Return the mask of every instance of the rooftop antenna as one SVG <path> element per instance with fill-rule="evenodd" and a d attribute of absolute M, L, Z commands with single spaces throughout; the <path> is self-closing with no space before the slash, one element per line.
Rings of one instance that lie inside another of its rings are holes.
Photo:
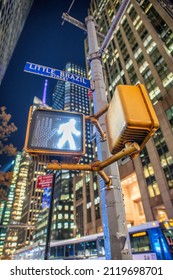
<path fill-rule="evenodd" d="M 44 85 L 43 95 L 42 99 L 42 103 L 45 105 L 46 104 L 46 100 L 47 90 L 48 81 L 46 78 Z"/>
<path fill-rule="evenodd" d="M 72 2 L 67 12 L 68 15 L 70 11 L 75 1 L 76 0 L 72 0 Z M 63 26 L 65 21 L 66 20 L 63 20 L 62 25 Z"/>

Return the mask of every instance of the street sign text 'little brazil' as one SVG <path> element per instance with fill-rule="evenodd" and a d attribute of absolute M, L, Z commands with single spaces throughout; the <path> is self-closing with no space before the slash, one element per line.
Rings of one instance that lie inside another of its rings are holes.
<path fill-rule="evenodd" d="M 64 71 L 41 65 L 33 63 L 27 62 L 26 63 L 24 69 L 25 72 L 29 72 L 30 73 L 48 77 L 65 81 L 76 84 L 77 85 L 85 88 L 90 89 L 90 80 L 84 77 Z"/>

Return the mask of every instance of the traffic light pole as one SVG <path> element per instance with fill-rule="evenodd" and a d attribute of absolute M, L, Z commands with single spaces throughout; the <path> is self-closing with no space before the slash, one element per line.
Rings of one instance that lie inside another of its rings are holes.
<path fill-rule="evenodd" d="M 119 172 L 117 163 L 113 163 L 113 164 L 106 167 L 106 172 L 112 179 L 112 188 L 107 189 L 103 180 L 100 180 L 100 189 L 101 201 L 102 215 L 103 227 L 106 249 L 105 247 L 106 255 L 106 259 L 118 260 L 127 259 L 131 259 L 130 247 L 128 240 L 128 233 L 126 223 L 126 219 L 125 210 L 122 192 L 120 183 Z M 107 103 L 106 93 L 102 68 L 101 61 L 98 44 L 94 20 L 92 16 L 88 16 L 86 19 L 87 32 L 88 36 L 89 52 L 89 57 L 91 69 L 91 73 L 94 90 L 93 94 L 94 108 L 94 113 L 98 112 L 101 108 L 105 107 Z M 97 137 L 98 159 L 102 161 L 110 157 L 108 149 L 107 141 L 103 142 L 100 141 L 99 137 Z M 104 117 L 102 115 L 99 120 L 99 121 L 104 132 L 106 130 Z"/>

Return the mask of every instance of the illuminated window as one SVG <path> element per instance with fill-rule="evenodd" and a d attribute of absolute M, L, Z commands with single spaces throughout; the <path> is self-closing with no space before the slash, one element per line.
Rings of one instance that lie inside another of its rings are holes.
<path fill-rule="evenodd" d="M 148 188 L 148 192 L 150 197 L 154 197 L 160 194 L 160 191 L 155 179 L 154 170 L 149 158 L 149 156 L 146 148 L 144 147 L 140 155 L 141 161 L 143 168 L 144 175 L 146 180 L 146 183 Z"/>
<path fill-rule="evenodd" d="M 64 223 L 64 228 L 67 229 L 68 227 L 68 223 Z"/>
<path fill-rule="evenodd" d="M 165 176 L 166 179 L 169 187 L 171 190 L 173 187 L 173 159 L 169 151 L 168 152 L 168 148 L 162 133 L 161 130 L 162 129 L 158 129 L 153 137 L 154 140 L 156 145 L 158 154 L 160 158 L 160 160 Z"/>
<path fill-rule="evenodd" d="M 58 220 L 63 218 L 63 217 L 62 213 L 59 213 L 58 216 Z"/>
<path fill-rule="evenodd" d="M 166 113 L 167 118 L 172 128 L 173 131 L 173 106 L 171 106 L 170 109 L 167 110 Z"/>
<path fill-rule="evenodd" d="M 65 205 L 64 208 L 65 210 L 69 210 L 69 205 Z"/>
<path fill-rule="evenodd" d="M 66 221 L 69 217 L 69 215 L 68 214 L 64 214 L 64 219 L 66 219 Z"/>

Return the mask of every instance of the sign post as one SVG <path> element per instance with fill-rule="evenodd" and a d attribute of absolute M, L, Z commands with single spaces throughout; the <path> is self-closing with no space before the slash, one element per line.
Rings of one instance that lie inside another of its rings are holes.
<path fill-rule="evenodd" d="M 45 249 L 44 260 L 48 260 L 49 259 L 50 251 L 50 247 L 51 231 L 51 227 L 53 211 L 54 199 L 55 183 L 55 173 L 50 175 L 54 176 L 53 177 L 52 183 L 51 196 L 49 211 L 48 219 L 47 230 L 46 240 Z"/>

